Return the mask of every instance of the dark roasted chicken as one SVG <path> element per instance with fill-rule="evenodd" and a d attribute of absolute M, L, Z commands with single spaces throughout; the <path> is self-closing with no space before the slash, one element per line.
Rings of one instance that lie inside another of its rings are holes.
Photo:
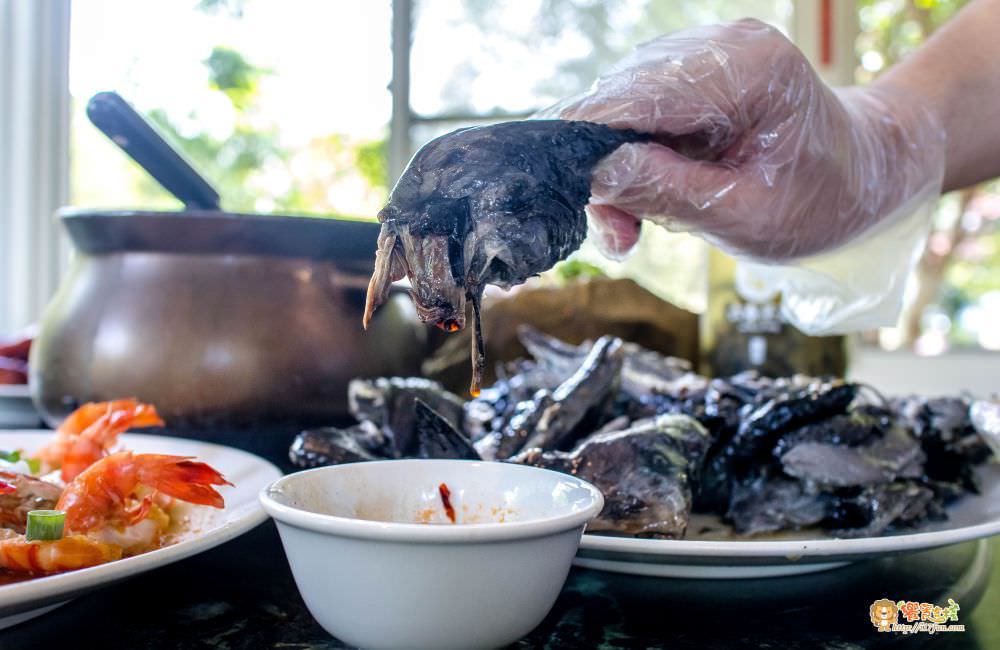
<path fill-rule="evenodd" d="M 463 129 L 442 136 L 424 145 L 407 166 L 378 217 L 383 226 L 378 241 L 375 269 L 369 285 L 364 324 L 387 296 L 391 283 L 408 276 L 420 320 L 453 332 L 465 326 L 467 301 L 472 304 L 476 330 L 473 339 L 473 394 L 478 393 L 484 361 L 479 315 L 482 292 L 487 283 L 508 288 L 546 270 L 578 248 L 587 232 L 584 208 L 590 197 L 591 173 L 598 162 L 622 144 L 646 138 L 637 133 L 588 122 L 557 120 L 530 120 Z"/>
<path fill-rule="evenodd" d="M 933 399 L 911 397 L 887 400 L 855 383 L 800 376 L 772 379 L 749 373 L 710 380 L 691 371 L 689 365 L 609 336 L 577 347 L 524 327 L 520 339 L 533 358 L 512 362 L 499 370 L 500 380 L 467 403 L 425 379 L 383 379 L 353 383 L 350 404 L 360 424 L 347 429 L 320 429 L 301 433 L 291 451 L 292 462 L 304 466 L 410 456 L 495 460 L 524 463 L 570 473 L 594 483 L 604 493 L 606 506 L 587 530 L 610 534 L 674 538 L 684 536 L 691 511 L 721 516 L 741 536 L 818 526 L 839 537 L 869 536 L 911 527 L 946 516 L 945 505 L 978 489 L 976 467 L 991 458 L 991 446 L 1000 446 L 1000 403 L 952 397 Z"/>

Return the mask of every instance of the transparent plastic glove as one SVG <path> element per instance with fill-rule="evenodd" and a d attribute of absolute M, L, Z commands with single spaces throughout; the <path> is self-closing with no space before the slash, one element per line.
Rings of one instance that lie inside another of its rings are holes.
<path fill-rule="evenodd" d="M 937 116 L 916 101 L 884 87 L 832 89 L 823 84 L 800 51 L 777 30 L 753 19 L 677 32 L 644 44 L 596 82 L 591 89 L 544 112 L 544 116 L 595 121 L 658 135 L 658 143 L 623 145 L 594 170 L 588 218 L 598 246 L 612 258 L 624 257 L 637 242 L 639 219 L 648 219 L 671 229 L 692 231 L 735 255 L 752 261 L 741 273 L 743 288 L 760 296 L 780 293 L 786 318 L 811 334 L 844 331 L 890 323 L 899 311 L 905 279 L 929 228 L 929 207 L 940 191 L 944 168 L 944 131 Z M 865 242 L 864 255 L 852 249 Z"/>

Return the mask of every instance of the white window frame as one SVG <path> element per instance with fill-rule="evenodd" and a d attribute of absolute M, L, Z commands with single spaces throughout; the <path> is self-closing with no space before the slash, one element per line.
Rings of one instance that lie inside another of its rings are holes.
<path fill-rule="evenodd" d="M 68 257 L 68 247 L 54 216 L 55 211 L 67 202 L 69 193 L 69 46 L 70 0 L 0 0 L 0 334 L 35 322 L 55 289 Z"/>

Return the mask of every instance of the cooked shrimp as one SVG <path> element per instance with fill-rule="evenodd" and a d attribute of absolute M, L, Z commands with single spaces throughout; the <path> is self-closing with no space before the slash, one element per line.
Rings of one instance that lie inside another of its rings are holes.
<path fill-rule="evenodd" d="M 52 483 L 24 474 L 12 472 L 0 471 L 0 528 L 11 528 L 19 532 L 23 532 L 28 511 L 39 509 L 51 509 L 59 499 L 62 491 L 61 487 Z"/>
<path fill-rule="evenodd" d="M 84 568 L 120 559 L 122 555 L 122 547 L 105 543 L 84 535 L 70 535 L 58 540 L 48 541 L 28 541 L 24 535 L 10 530 L 0 530 L 0 567 L 17 572 L 27 572 L 50 573 Z"/>
<path fill-rule="evenodd" d="M 224 498 L 211 486 L 218 485 L 230 485 L 219 472 L 204 463 L 194 461 L 187 457 L 153 454 L 134 454 L 128 451 L 122 451 L 103 458 L 86 469 L 67 486 L 55 508 L 66 512 L 66 529 L 72 532 L 89 533 L 109 528 L 121 529 L 136 525 L 146 519 L 157 518 L 162 509 L 155 504 L 154 494 L 142 489 L 142 485 L 181 501 L 220 508 L 224 507 Z M 157 534 L 163 532 L 165 525 L 156 527 Z"/>
<path fill-rule="evenodd" d="M 85 404 L 72 413 L 58 428 L 53 440 L 37 452 L 37 456 L 47 467 L 53 469 L 60 468 L 62 479 L 67 482 L 73 480 L 78 474 L 105 455 L 116 443 L 119 435 L 132 428 L 141 427 L 164 426 L 163 422 L 152 405 L 142 403 L 133 398 L 113 401 Z"/>
<path fill-rule="evenodd" d="M 220 508 L 224 507 L 224 499 L 213 486 L 231 484 L 217 471 L 205 463 L 194 461 L 187 457 L 155 454 L 137 454 L 124 450 L 102 458 L 83 471 L 63 490 L 54 508 L 65 512 L 65 538 L 51 541 L 27 541 L 25 537 L 10 530 L 0 530 L 0 568 L 21 572 L 57 572 L 93 566 L 154 548 L 170 524 L 170 516 L 158 504 L 163 494 L 175 500 Z"/>

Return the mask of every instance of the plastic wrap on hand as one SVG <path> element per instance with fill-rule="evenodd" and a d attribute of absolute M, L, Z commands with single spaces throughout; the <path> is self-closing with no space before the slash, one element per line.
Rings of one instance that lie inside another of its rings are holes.
<path fill-rule="evenodd" d="M 635 245 L 636 220 L 647 219 L 671 229 L 692 232 L 742 259 L 739 288 L 749 296 L 780 295 L 785 318 L 808 334 L 838 333 L 895 323 L 907 279 L 926 240 L 934 201 L 940 192 L 944 166 L 944 131 L 937 116 L 903 91 L 881 87 L 832 90 L 820 80 L 803 55 L 777 30 L 757 21 L 748 20 L 673 33 L 641 46 L 583 93 L 544 112 L 543 116 L 595 121 L 657 135 L 657 142 L 625 144 L 594 169 L 588 214 L 596 244 L 617 259 Z"/>
<path fill-rule="evenodd" d="M 779 296 L 782 317 L 804 333 L 817 336 L 848 333 L 896 324 L 902 307 L 907 281 L 924 248 L 938 194 L 933 188 L 929 188 L 900 207 L 898 212 L 845 246 L 829 252 L 781 265 L 766 264 L 745 259 L 738 261 L 735 284 L 737 291 L 747 300 L 764 301 Z"/>

